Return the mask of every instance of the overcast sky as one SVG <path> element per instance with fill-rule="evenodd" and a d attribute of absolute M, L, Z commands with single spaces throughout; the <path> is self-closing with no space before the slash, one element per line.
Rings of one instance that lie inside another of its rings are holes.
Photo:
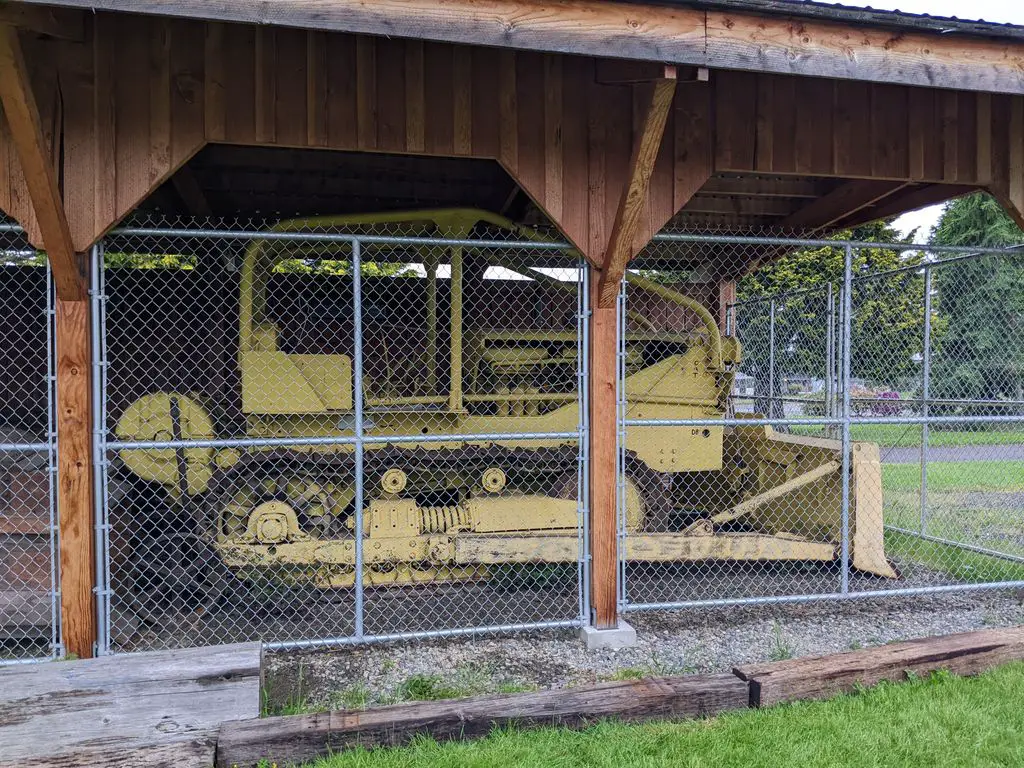
<path fill-rule="evenodd" d="M 904 12 L 937 16 L 955 17 L 965 20 L 983 20 L 991 22 L 1020 24 L 1024 26 L 1024 0 L 840 0 L 842 5 L 868 7 L 883 10 L 900 10 Z M 901 216 L 894 225 L 903 232 L 917 229 L 917 241 L 926 240 L 932 227 L 941 213 L 942 206 L 934 206 Z"/>

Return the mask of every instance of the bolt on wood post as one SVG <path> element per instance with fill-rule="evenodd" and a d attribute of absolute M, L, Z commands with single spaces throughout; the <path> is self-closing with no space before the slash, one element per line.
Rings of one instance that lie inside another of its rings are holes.
<path fill-rule="evenodd" d="M 617 420 L 616 386 L 617 366 L 617 316 L 615 302 L 608 306 L 602 306 L 599 289 L 599 270 L 593 270 L 594 277 L 590 294 L 589 404 L 590 408 L 589 438 L 590 442 L 590 519 L 589 523 L 591 564 L 590 607 L 592 624 L 600 630 L 617 627 L 617 592 L 618 564 L 616 510 L 616 485 L 618 465 L 616 450 Z"/>
<path fill-rule="evenodd" d="M 57 433 L 57 501 L 59 517 L 60 573 L 62 639 L 67 653 L 83 658 L 91 657 L 97 637 L 97 619 L 94 594 L 95 576 L 92 433 L 91 392 L 92 369 L 91 364 L 90 307 L 88 300 L 66 300 L 58 297 L 55 306 L 55 326 Z"/>

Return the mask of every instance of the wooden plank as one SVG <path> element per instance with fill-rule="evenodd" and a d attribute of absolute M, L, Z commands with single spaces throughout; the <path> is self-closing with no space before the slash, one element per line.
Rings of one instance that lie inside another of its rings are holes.
<path fill-rule="evenodd" d="M 713 171 L 713 134 L 712 87 L 707 83 L 687 85 L 675 100 L 674 173 L 673 206 L 676 212 L 683 208 L 693 195 L 707 183 Z"/>
<path fill-rule="evenodd" d="M 409 152 L 423 152 L 425 148 L 425 99 L 423 42 L 416 40 L 406 41 L 405 58 L 405 85 L 406 147 Z"/>
<path fill-rule="evenodd" d="M 992 136 L 993 132 L 992 111 L 992 98 L 990 93 L 977 93 L 976 98 L 976 145 L 976 181 L 981 185 L 990 184 L 993 178 L 993 149 Z"/>
<path fill-rule="evenodd" d="M 871 149 L 872 145 L 871 118 L 871 97 L 869 84 L 857 82 L 836 82 L 834 107 L 835 113 L 833 138 L 834 144 L 835 174 L 842 177 L 871 177 Z"/>
<path fill-rule="evenodd" d="M 289 29 L 279 29 L 276 36 L 275 57 L 275 108 L 273 113 L 275 141 L 286 146 L 294 147 L 308 145 L 308 127 L 307 122 L 309 106 L 307 102 L 308 84 L 307 33 L 301 30 Z"/>
<path fill-rule="evenodd" d="M 544 204 L 544 208 L 553 221 L 560 222 L 563 218 L 563 155 L 565 146 L 563 140 L 563 58 L 549 55 L 544 57 L 544 153 L 545 173 L 544 188 L 546 192 Z"/>
<path fill-rule="evenodd" d="M 483 5 L 477 0 L 379 0 L 370 4 L 362 0 L 227 0 L 213 4 L 205 0 L 133 0 L 132 12 L 217 19 L 251 24 L 286 23 L 290 26 L 501 47 L 655 61 L 720 68 L 1020 94 L 1024 92 L 1017 41 L 959 34 L 947 35 L 921 31 L 902 31 L 896 34 L 887 26 L 734 11 L 712 11 L 646 2 L 630 3 L 626 14 L 620 1 L 594 0 L 584 3 L 560 3 L 554 12 L 547 0 L 494 0 Z M 124 10 L 123 0 L 55 0 L 58 5 L 99 10 Z"/>
<path fill-rule="evenodd" d="M 715 168 L 719 171 L 749 171 L 755 168 L 757 107 L 757 77 L 746 72 L 718 72 L 715 79 Z"/>
<path fill-rule="evenodd" d="M 169 173 L 171 166 L 171 78 L 170 65 L 171 43 L 171 20 L 164 18 L 150 19 L 148 54 L 148 91 L 150 124 L 149 129 L 149 145 L 146 152 L 148 167 L 147 186 L 151 186 Z M 145 112 L 145 107 L 137 96 L 132 108 Z"/>
<path fill-rule="evenodd" d="M 176 650 L 0 670 L 0 712 L 18 713 L 16 717 L 0 717 L 0 743 L 4 743 L 4 760 L 40 766 L 78 766 L 162 765 L 211 766 L 217 729 L 224 720 L 257 717 L 259 710 L 261 652 L 258 642 L 217 647 Z M 88 718 L 89 728 L 82 728 L 83 716 Z"/>
<path fill-rule="evenodd" d="M 769 172 L 773 170 L 774 130 L 776 116 L 774 112 L 774 102 L 775 80 L 771 75 L 761 75 L 757 76 L 757 99 L 756 104 L 757 114 L 755 126 L 756 133 L 754 170 L 761 172 Z"/>
<path fill-rule="evenodd" d="M 499 66 L 499 54 L 496 50 L 484 48 L 472 48 L 472 64 L 473 90 L 472 94 L 473 154 L 477 157 L 498 158 L 500 151 L 500 133 L 499 94 L 496 85 Z"/>
<path fill-rule="evenodd" d="M 25 186 L 35 214 L 51 266 L 58 295 L 67 300 L 76 300 L 85 297 L 85 284 L 80 271 L 53 164 L 43 133 L 39 112 L 16 28 L 8 26 L 0 26 L 0 99 L 25 181 Z"/>
<path fill-rule="evenodd" d="M 472 50 L 465 46 L 455 46 L 453 52 L 453 76 L 452 80 L 453 102 L 453 150 L 456 155 L 464 156 L 471 155 L 472 149 Z"/>
<path fill-rule="evenodd" d="M 415 736 L 423 734 L 438 740 L 464 739 L 485 736 L 494 729 L 511 725 L 522 727 L 550 726 L 581 727 L 608 718 L 630 721 L 703 717 L 744 707 L 748 696 L 745 684 L 728 674 L 715 674 L 604 683 L 577 688 L 521 694 L 483 696 L 464 700 L 402 704 L 359 712 L 337 712 L 226 723 L 221 730 L 217 750 L 217 765 L 226 768 L 256 766 L 263 760 L 281 765 L 309 761 L 333 751 L 356 747 L 368 748 L 406 744 Z"/>
<path fill-rule="evenodd" d="M 547 191 L 545 187 L 545 158 L 546 154 L 544 114 L 544 55 L 533 52 L 519 52 L 516 57 L 516 97 L 517 111 L 516 138 L 518 145 L 518 163 L 515 179 L 542 208 L 546 207 Z"/>
<path fill-rule="evenodd" d="M 62 70 L 70 70 L 79 73 L 78 77 L 61 80 L 61 96 L 63 103 L 63 202 L 71 235 L 73 249 L 82 250 L 91 242 L 97 216 L 97 208 L 103 193 L 96 188 L 101 175 L 108 173 L 109 169 L 100 169 L 97 123 L 97 82 L 94 51 L 85 45 L 61 46 L 59 64 Z"/>
<path fill-rule="evenodd" d="M 787 701 L 827 698 L 839 693 L 851 691 L 858 685 L 870 686 L 886 680 L 895 681 L 902 680 L 910 673 L 924 675 L 942 669 L 961 675 L 973 675 L 1007 662 L 1024 659 L 1024 626 L 1005 629 L 994 629 L 900 642 L 880 647 L 821 657 L 814 657 L 736 667 L 733 672 L 741 679 L 750 683 L 750 706 L 767 706 Z"/>
<path fill-rule="evenodd" d="M 60 448 L 57 455 L 57 502 L 59 511 L 61 584 L 61 610 L 63 642 L 68 652 L 83 658 L 92 657 L 97 634 L 96 614 L 93 591 L 95 575 L 93 525 L 94 519 L 92 483 L 93 461 L 91 446 L 92 415 L 91 410 L 91 343 L 89 302 L 84 299 L 69 300 L 58 297 L 56 301 L 55 324 L 57 413 L 57 437 Z"/>
<path fill-rule="evenodd" d="M 376 149 L 377 134 L 377 87 L 376 83 L 377 71 L 376 40 L 371 38 L 357 37 L 355 41 L 356 63 L 355 67 L 356 85 L 357 145 L 359 150 Z"/>
<path fill-rule="evenodd" d="M 309 30 L 306 34 L 306 145 L 313 147 L 326 147 L 328 142 L 328 114 L 327 55 L 326 34 Z"/>
<path fill-rule="evenodd" d="M 619 282 L 629 261 L 635 254 L 634 246 L 640 215 L 647 198 L 655 161 L 659 152 L 667 119 L 676 91 L 675 73 L 674 68 L 665 78 L 654 83 L 645 109 L 642 113 L 642 124 L 635 140 L 629 166 L 628 179 L 621 196 L 602 264 L 598 302 L 603 307 L 613 306 L 619 289 Z"/>
<path fill-rule="evenodd" d="M 958 126 L 959 116 L 957 94 L 953 92 L 944 92 L 939 96 L 941 103 L 942 114 L 941 131 L 943 147 L 943 165 L 942 180 L 953 183 L 958 177 Z"/>
<path fill-rule="evenodd" d="M 590 294 L 589 406 L 590 410 L 589 449 L 590 508 L 589 529 L 591 564 L 590 607 L 592 624 L 599 629 L 614 628 L 617 624 L 617 598 L 618 564 L 616 499 L 617 455 L 616 377 L 617 361 L 617 314 L 614 301 L 608 306 L 602 306 L 599 297 L 599 272 L 592 270 L 594 278 Z"/>
<path fill-rule="evenodd" d="M 375 41 L 376 49 L 375 67 L 376 71 L 376 148 L 381 151 L 390 152 L 405 152 L 407 127 L 405 109 L 405 41 L 386 39 Z"/>
<path fill-rule="evenodd" d="M 255 140 L 261 144 L 276 144 L 277 80 L 277 30 L 272 27 L 261 27 L 256 30 L 254 47 L 255 67 L 255 91 L 254 95 L 255 111 Z"/>
<path fill-rule="evenodd" d="M 825 228 L 854 213 L 881 200 L 904 186 L 901 182 L 858 180 L 845 183 L 834 190 L 803 207 L 782 221 L 779 226 L 786 229 L 798 231 L 809 231 Z"/>
<path fill-rule="evenodd" d="M 508 172 L 514 176 L 518 173 L 519 159 L 518 146 L 518 110 L 516 76 L 516 53 L 512 51 L 502 51 L 499 59 L 498 76 L 499 106 L 499 158 Z"/>
<path fill-rule="evenodd" d="M 168 172 L 175 169 L 190 158 L 206 141 L 204 55 L 204 49 L 194 44 L 196 38 L 205 38 L 203 26 L 197 22 L 176 20 L 172 26 L 172 43 L 170 63 L 171 73 L 171 154 Z"/>
<path fill-rule="evenodd" d="M 207 141 L 223 141 L 225 137 L 225 32 L 224 25 L 216 22 L 205 24 L 204 77 L 204 132 Z"/>
<path fill-rule="evenodd" d="M 1008 210 L 1018 225 L 1024 228 L 1024 97 L 1017 96 L 1012 98 L 1010 106 L 1009 135 L 1009 171 L 1008 194 L 1006 200 Z"/>
<path fill-rule="evenodd" d="M 331 35 L 327 42 L 328 69 L 327 74 L 327 98 L 328 144 L 333 148 L 355 148 L 357 144 L 357 113 L 356 60 L 355 38 L 349 35 Z"/>

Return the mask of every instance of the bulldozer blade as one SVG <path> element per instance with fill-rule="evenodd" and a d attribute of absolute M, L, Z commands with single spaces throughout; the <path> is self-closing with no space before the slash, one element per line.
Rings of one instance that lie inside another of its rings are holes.
<path fill-rule="evenodd" d="M 789 534 L 834 544 L 840 552 L 843 526 L 842 497 L 842 446 L 840 440 L 780 433 L 767 426 L 734 428 L 726 437 L 726 453 L 755 480 L 747 496 L 712 518 L 715 523 L 734 522 L 771 534 Z M 896 578 L 896 573 L 885 557 L 880 453 L 876 443 L 854 442 L 851 447 L 848 527 L 850 539 L 850 563 L 858 570 L 888 578 Z"/>

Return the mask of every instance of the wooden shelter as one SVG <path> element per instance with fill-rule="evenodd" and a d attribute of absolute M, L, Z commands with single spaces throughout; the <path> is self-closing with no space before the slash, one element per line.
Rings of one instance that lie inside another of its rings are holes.
<path fill-rule="evenodd" d="M 67 650 L 87 657 L 95 639 L 89 308 L 84 253 L 125 216 L 160 195 L 168 207 L 196 216 L 250 214 L 276 204 L 294 214 L 329 201 L 336 213 L 365 206 L 376 197 L 497 208 L 522 192 L 520 211 L 535 205 L 595 266 L 590 339 L 592 618 L 598 628 L 616 625 L 615 451 L 615 293 L 626 264 L 667 224 L 823 232 L 892 215 L 981 189 L 988 190 L 1024 226 L 1024 28 L 763 0 L 627 2 L 616 0 L 396 0 L 368 3 L 351 0 L 136 0 L 129 13 L 115 0 L 66 0 L 51 3 L 9 2 L 0 7 L 0 209 L 24 226 L 33 244 L 47 250 L 57 289 L 58 466 L 63 630 Z M 402 167 L 407 177 L 440 181 L 428 192 L 384 191 L 381 170 Z M 752 264 L 723 259 L 711 263 L 724 291 Z M 310 167 L 325 168 L 313 181 L 281 185 Z M 332 169 L 346 177 L 343 186 L 326 184 Z"/>

